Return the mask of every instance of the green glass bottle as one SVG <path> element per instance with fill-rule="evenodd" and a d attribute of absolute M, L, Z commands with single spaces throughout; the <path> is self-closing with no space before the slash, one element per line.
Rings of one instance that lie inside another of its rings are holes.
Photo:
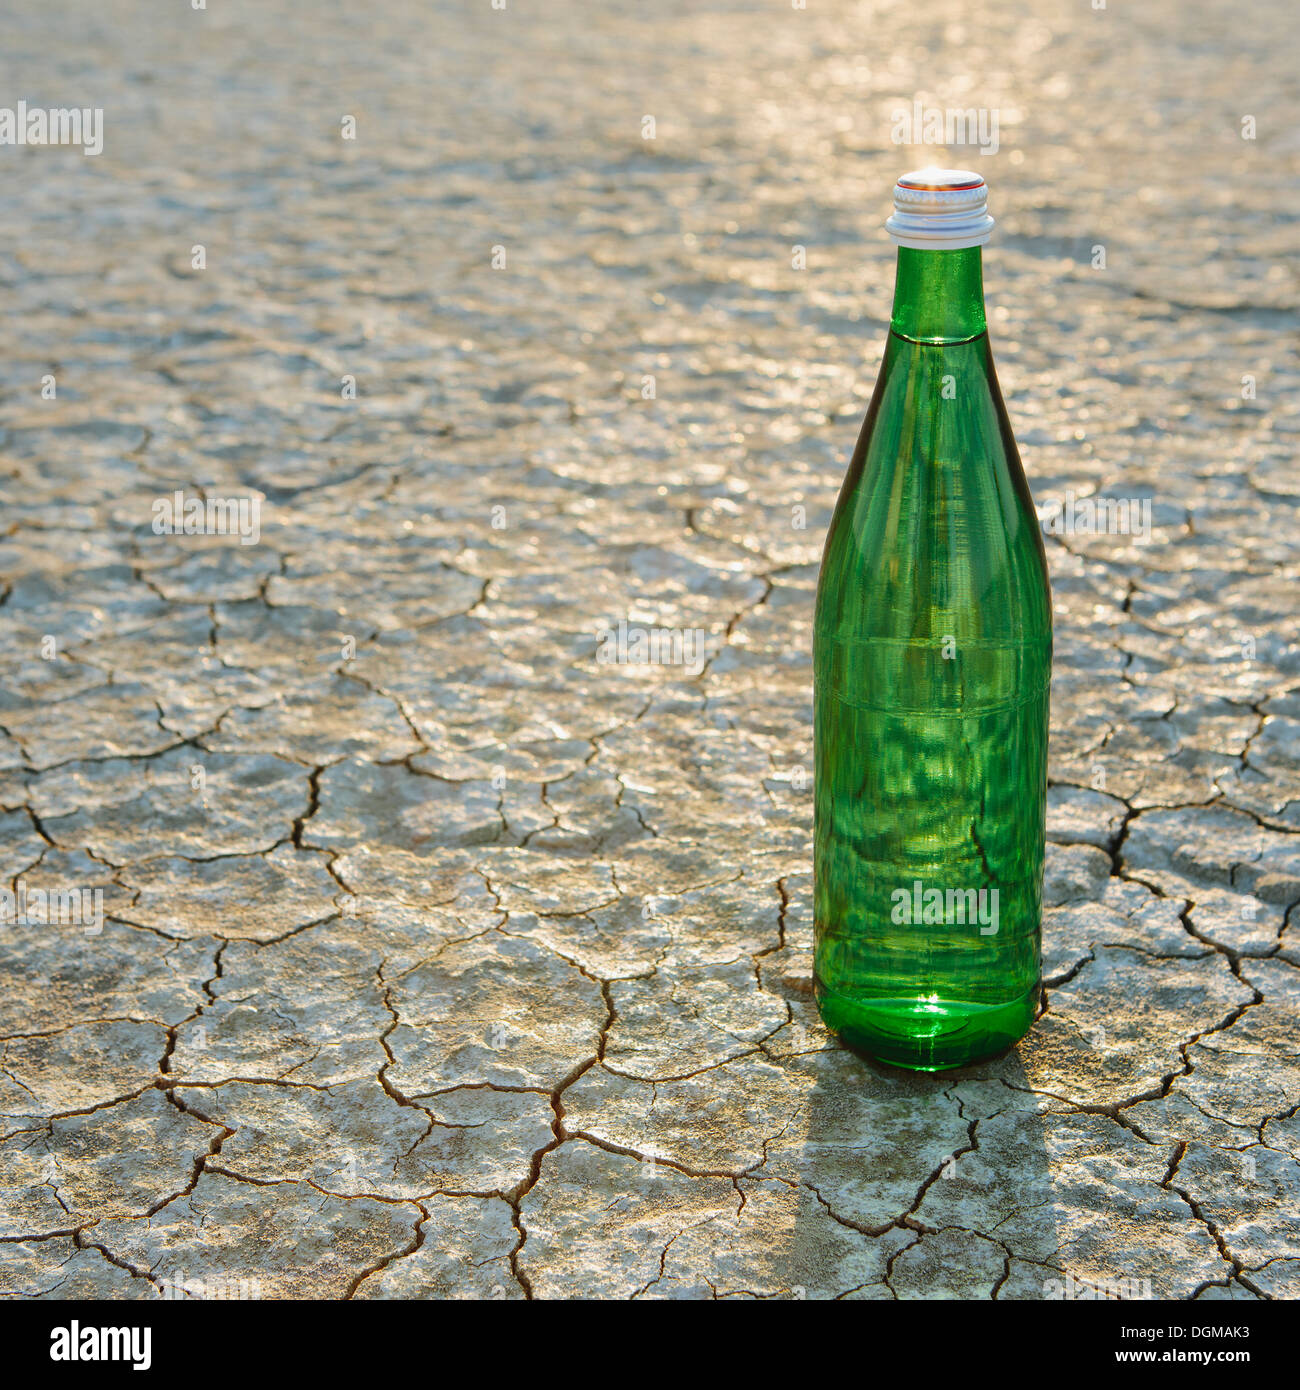
<path fill-rule="evenodd" d="M 893 1065 L 928 1071 L 958 1066 L 1001 1050 L 1025 1034 L 1036 1013 L 1039 991 L 1052 607 L 1041 532 L 993 368 L 985 322 L 980 249 L 992 228 L 983 178 L 965 171 L 928 169 L 899 179 L 888 229 L 899 247 L 893 313 L 883 363 L 828 533 L 818 588 L 814 635 L 815 773 L 815 989 L 823 1021 L 847 1042 Z"/>

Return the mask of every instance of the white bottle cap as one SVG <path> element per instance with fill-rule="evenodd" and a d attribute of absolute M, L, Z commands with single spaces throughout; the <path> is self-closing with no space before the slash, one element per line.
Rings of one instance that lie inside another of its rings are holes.
<path fill-rule="evenodd" d="M 926 168 L 904 174 L 894 188 L 894 213 L 884 225 L 896 245 L 913 249 L 949 250 L 984 245 L 988 240 L 995 221 L 987 212 L 987 190 L 984 178 L 973 171 L 938 168 Z"/>

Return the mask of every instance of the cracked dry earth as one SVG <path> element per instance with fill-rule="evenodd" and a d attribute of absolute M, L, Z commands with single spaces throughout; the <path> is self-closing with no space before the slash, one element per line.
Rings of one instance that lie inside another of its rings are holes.
<path fill-rule="evenodd" d="M 103 888 L 104 930 L 7 925 L 0 936 L 0 1284 L 9 1296 L 153 1298 L 166 1281 L 255 1281 L 263 1297 L 1044 1297 L 1052 1278 L 1148 1280 L 1156 1298 L 1292 1298 L 1299 1292 L 1300 736 L 1294 286 L 1284 265 L 1296 219 L 1297 114 L 1286 3 L 1116 6 L 941 3 L 696 4 L 271 6 L 223 0 L 205 12 L 120 4 L 7 16 L 3 99 L 104 106 L 105 153 L 5 148 L 0 267 L 9 326 L 0 414 L 3 878 L 11 888 Z M 999 153 L 950 152 L 987 175 L 999 227 L 985 260 L 996 354 L 1035 494 L 1149 498 L 1152 536 L 1048 538 L 1056 618 L 1043 1017 L 1009 1055 L 935 1078 L 876 1068 L 827 1037 L 810 998 L 810 618 L 821 540 L 878 363 L 893 282 L 882 224 L 893 178 L 938 152 L 890 145 L 891 110 L 914 99 L 1000 111 Z M 596 628 L 622 619 L 716 636 L 706 669 L 599 665 Z M 260 543 L 152 532 L 153 499 L 263 496 Z"/>

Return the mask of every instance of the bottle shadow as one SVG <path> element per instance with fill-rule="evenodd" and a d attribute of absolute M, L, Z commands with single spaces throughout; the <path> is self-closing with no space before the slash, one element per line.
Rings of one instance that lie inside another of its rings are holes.
<path fill-rule="evenodd" d="M 1057 1297 L 1065 1274 L 1057 1262 L 1061 1246 L 1048 1111 L 1066 1109 L 1034 1093 L 1022 1055 L 1026 1040 L 979 1064 L 937 1073 L 917 1073 L 890 1067 L 832 1040 L 825 1049 L 784 1060 L 807 1080 L 801 1110 L 769 1152 L 768 1170 L 797 1185 L 798 1198 L 787 1238 L 772 1247 L 776 1279 L 796 1297 L 971 1299 Z"/>

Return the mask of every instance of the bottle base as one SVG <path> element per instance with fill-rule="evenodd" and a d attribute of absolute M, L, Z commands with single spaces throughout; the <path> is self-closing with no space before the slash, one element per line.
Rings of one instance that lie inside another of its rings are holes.
<path fill-rule="evenodd" d="M 985 1004 L 927 996 L 861 999 L 836 993 L 815 977 L 815 993 L 823 1023 L 847 1045 L 889 1065 L 913 1071 L 934 1072 L 956 1068 L 994 1056 L 1019 1040 L 1028 1031 L 1037 1010 L 1040 990 L 1037 983 L 1021 995 L 1000 1004 Z"/>

